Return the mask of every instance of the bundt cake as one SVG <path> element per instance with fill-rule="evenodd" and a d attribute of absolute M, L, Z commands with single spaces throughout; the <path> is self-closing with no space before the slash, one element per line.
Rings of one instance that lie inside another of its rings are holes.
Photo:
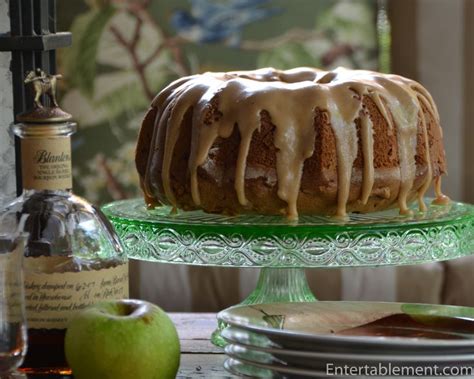
<path fill-rule="evenodd" d="M 339 69 L 326 71 L 310 68 L 300 68 L 284 71 L 268 68 L 258 70 L 194 75 L 174 81 L 157 95 L 143 120 L 136 151 L 136 163 L 147 205 L 152 206 L 162 203 L 186 210 L 202 209 L 206 212 L 236 214 L 242 213 L 283 214 L 295 219 L 299 213 L 345 216 L 347 212 L 369 212 L 398 206 L 402 214 L 409 213 L 408 202 L 418 199 L 420 210 L 427 209 L 422 199 L 434 180 L 437 202 L 448 201 L 441 191 L 440 177 L 447 171 L 438 111 L 431 96 L 422 85 L 404 77 L 360 70 Z"/>

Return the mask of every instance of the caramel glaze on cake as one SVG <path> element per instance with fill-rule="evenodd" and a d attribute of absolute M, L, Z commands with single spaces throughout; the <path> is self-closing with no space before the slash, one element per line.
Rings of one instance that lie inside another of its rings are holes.
<path fill-rule="evenodd" d="M 440 177 L 447 171 L 438 111 L 429 92 L 418 83 L 400 76 L 339 68 L 330 72 L 309 68 L 301 68 L 284 71 L 269 69 L 223 73 L 208 73 L 181 78 L 162 90 L 154 100 L 143 122 L 137 146 L 136 163 L 147 204 L 151 206 L 162 203 L 187 210 L 202 209 L 208 212 L 236 214 L 240 213 L 287 214 L 289 218 L 296 218 L 299 213 L 345 216 L 347 212 L 367 212 L 384 209 L 398 205 L 402 214 L 410 213 L 407 203 L 417 198 L 421 210 L 427 209 L 422 198 L 434 180 L 437 202 L 449 200 L 441 193 Z"/>

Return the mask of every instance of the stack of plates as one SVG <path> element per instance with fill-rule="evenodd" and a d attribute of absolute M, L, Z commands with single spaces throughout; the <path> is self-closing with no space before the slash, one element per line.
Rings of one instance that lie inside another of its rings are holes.
<path fill-rule="evenodd" d="M 315 302 L 311 303 L 279 303 L 232 307 L 220 313 L 218 319 L 230 325 L 221 333 L 228 344 L 225 350 L 229 357 L 225 364 L 226 369 L 233 374 L 254 377 L 329 377 L 333 378 L 353 376 L 358 378 L 403 377 L 474 377 L 474 308 L 417 304 L 362 302 Z"/>

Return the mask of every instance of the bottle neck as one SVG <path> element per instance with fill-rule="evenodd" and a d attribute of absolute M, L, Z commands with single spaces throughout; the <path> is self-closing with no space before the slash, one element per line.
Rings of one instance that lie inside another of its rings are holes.
<path fill-rule="evenodd" d="M 23 189 L 22 195 L 25 199 L 31 197 L 39 192 L 43 195 L 50 196 L 61 196 L 65 197 L 69 196 L 73 194 L 72 189 L 51 190 L 26 189 Z"/>
<path fill-rule="evenodd" d="M 28 191 L 68 192 L 72 189 L 71 147 L 70 135 L 64 135 L 60 136 L 54 135 L 45 136 L 23 137 L 21 143 L 22 175 L 23 190 Z"/>

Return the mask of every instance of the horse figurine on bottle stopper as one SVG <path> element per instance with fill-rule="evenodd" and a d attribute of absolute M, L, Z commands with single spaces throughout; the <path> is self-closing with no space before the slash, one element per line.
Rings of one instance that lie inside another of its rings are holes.
<path fill-rule="evenodd" d="M 57 92 L 57 81 L 63 77 L 59 74 L 47 74 L 42 69 L 38 68 L 28 72 L 24 81 L 25 84 L 31 87 L 34 93 L 34 105 L 33 109 L 24 112 L 17 116 L 18 122 L 40 123 L 63 122 L 71 119 L 73 117 L 70 114 L 64 111 L 59 107 L 56 96 Z M 40 101 L 46 96 L 49 98 L 52 106 L 46 106 Z"/>

